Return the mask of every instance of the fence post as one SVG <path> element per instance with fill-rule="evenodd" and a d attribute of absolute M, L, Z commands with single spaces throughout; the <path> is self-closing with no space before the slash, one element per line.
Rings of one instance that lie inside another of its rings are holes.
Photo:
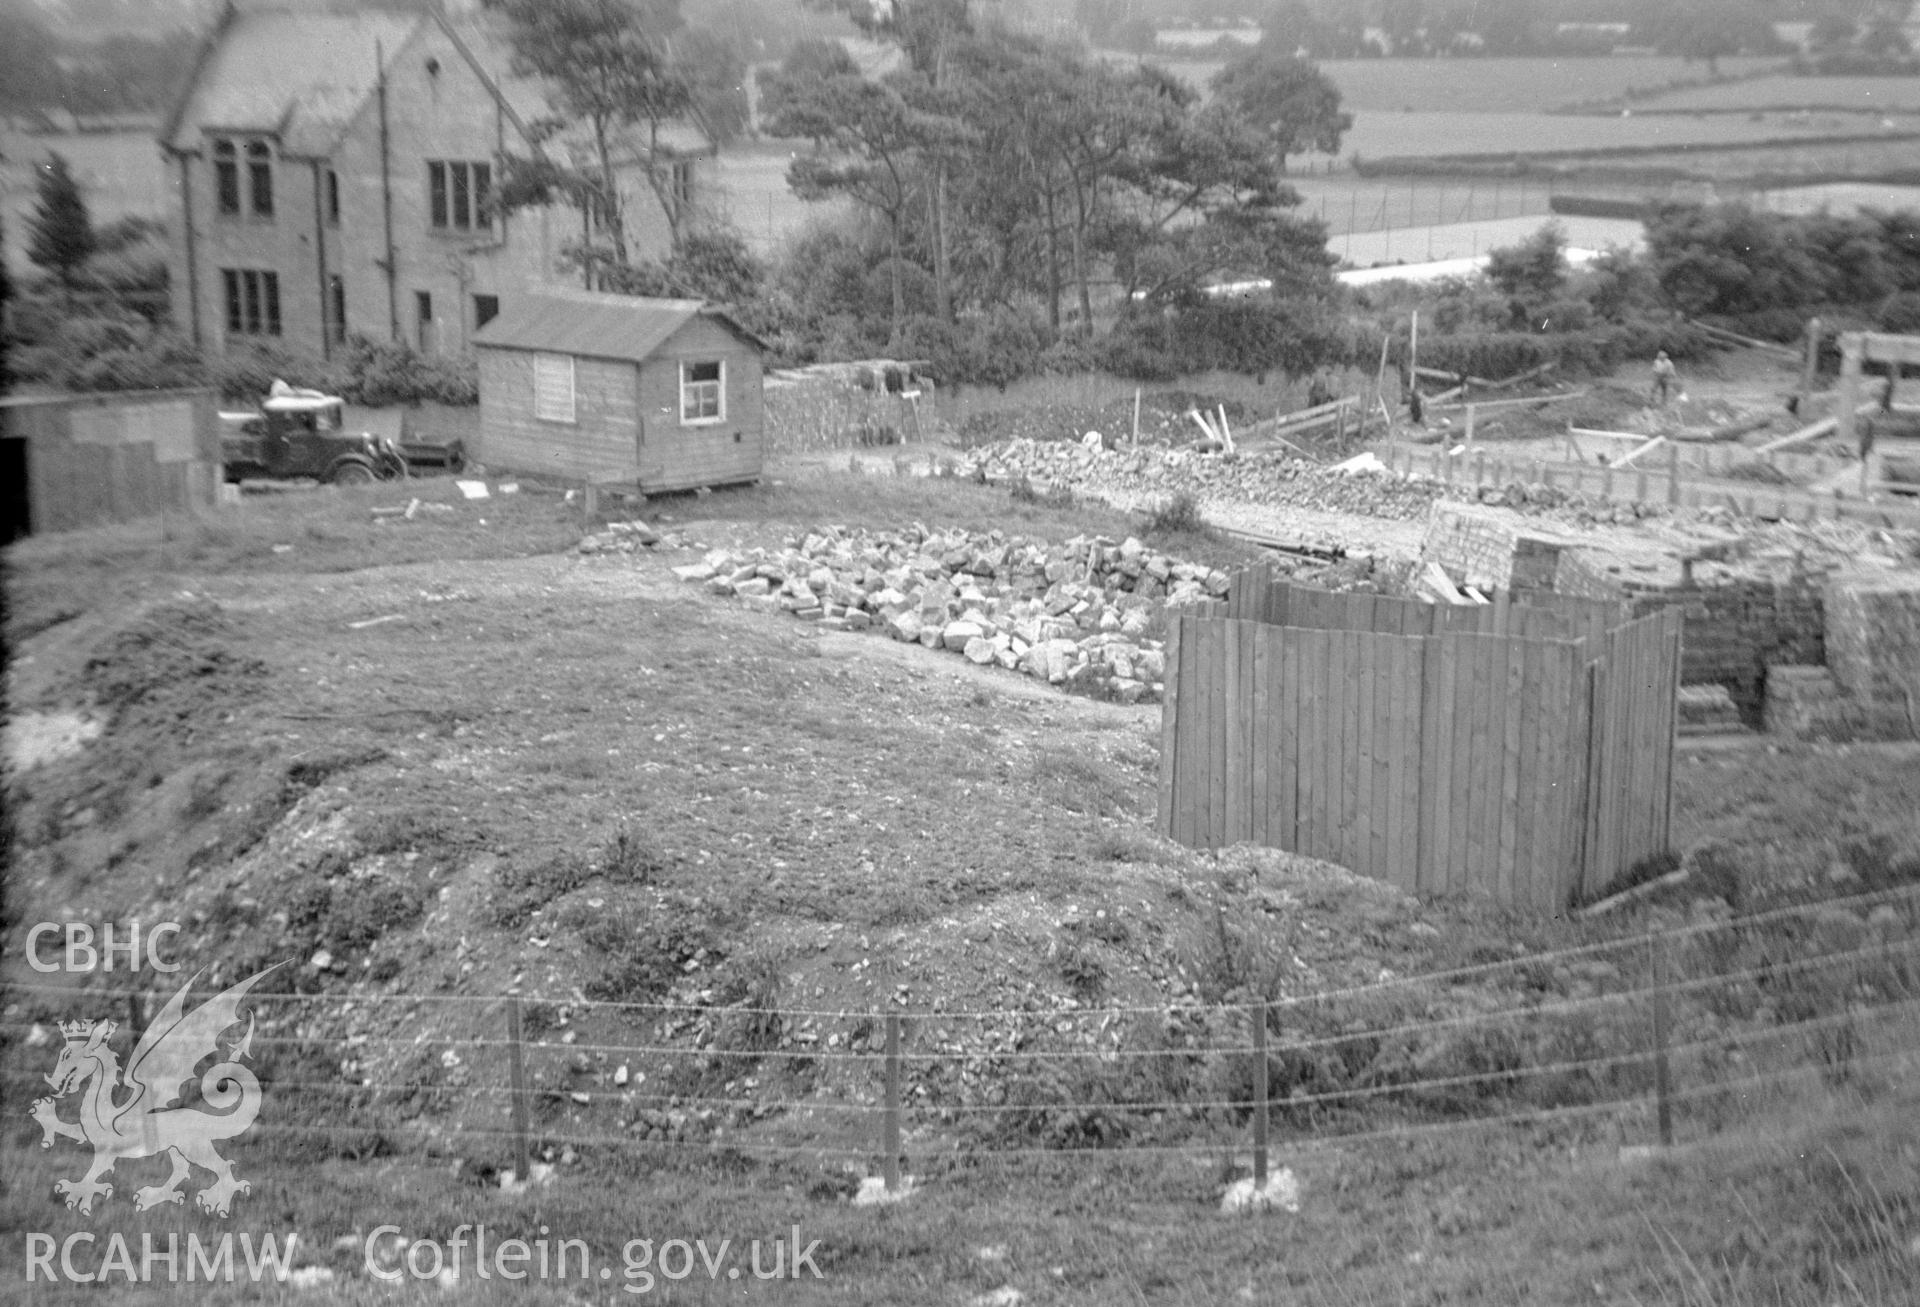
<path fill-rule="evenodd" d="M 1256 1190 L 1264 1190 L 1268 1178 L 1269 1119 L 1269 1093 L 1267 1039 L 1268 1001 L 1263 997 L 1253 1007 L 1254 1086 L 1254 1148 L 1253 1165 Z"/>
<path fill-rule="evenodd" d="M 1673 1142 L 1671 1106 L 1671 1085 L 1669 1056 L 1670 1028 L 1669 1000 L 1667 990 L 1669 968 L 1666 943 L 1657 937 L 1652 943 L 1654 984 L 1653 1007 L 1653 1029 L 1658 1133 L 1661 1147 L 1671 1147 Z"/>
<path fill-rule="evenodd" d="M 523 1183 L 531 1181 L 525 1080 L 521 1000 L 516 994 L 507 999 L 507 1032 L 509 1045 L 512 1125 L 515 1140 L 516 1158 L 515 1179 Z"/>
<path fill-rule="evenodd" d="M 1668 446 L 1668 504 L 1674 506 L 1680 505 L 1681 499 L 1679 446 L 1670 442 Z"/>
<path fill-rule="evenodd" d="M 901 1019 L 897 1013 L 890 1012 L 886 1015 L 885 1090 L 882 1137 L 882 1172 L 885 1188 L 888 1193 L 898 1192 L 900 1185 L 900 1063 Z"/>

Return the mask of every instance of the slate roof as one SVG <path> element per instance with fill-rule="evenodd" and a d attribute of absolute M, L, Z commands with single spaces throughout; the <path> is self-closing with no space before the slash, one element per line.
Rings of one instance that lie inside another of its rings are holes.
<path fill-rule="evenodd" d="M 337 12 L 310 12 L 266 8 L 235 10 L 213 34 L 183 100 L 177 103 L 160 136 L 168 149 L 198 151 L 206 131 L 279 135 L 281 153 L 296 157 L 327 157 L 378 90 L 381 57 L 389 69 L 423 26 L 437 22 L 499 99 L 522 136 L 529 135 L 526 125 L 550 112 L 540 79 L 511 75 L 512 52 L 505 19 L 482 12 L 455 14 L 374 8 Z M 683 156 L 712 153 L 714 146 L 697 127 L 676 122 L 664 125 L 662 143 Z M 631 167 L 634 151 L 629 144 L 624 162 Z"/>
<path fill-rule="evenodd" d="M 347 13 L 238 12 L 212 46 L 184 102 L 177 109 L 165 140 L 175 150 L 197 150 L 206 129 L 278 134 L 283 152 L 298 156 L 325 155 L 376 89 L 380 71 L 378 54 L 391 60 L 425 19 L 420 13 L 365 10 Z"/>
<path fill-rule="evenodd" d="M 474 346 L 529 350 L 635 362 L 643 362 L 684 325 L 698 315 L 715 319 L 755 349 L 764 349 L 763 343 L 725 312 L 698 299 L 654 299 L 563 289 L 521 293 L 503 298 L 501 312 L 473 336 Z"/>

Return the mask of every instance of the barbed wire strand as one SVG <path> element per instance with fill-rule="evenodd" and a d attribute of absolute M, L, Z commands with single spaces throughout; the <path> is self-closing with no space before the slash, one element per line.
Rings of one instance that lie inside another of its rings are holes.
<path fill-rule="evenodd" d="M 1650 1048 L 1625 1053 L 1428 1079 L 1290 1095 L 1269 1102 L 1292 1108 L 1461 1088 L 1478 1084 L 1566 1074 L 1648 1062 L 1656 1053 Z M 543 1086 L 527 1095 L 537 1101 L 570 1101 L 573 1093 L 589 1093 L 589 1102 L 615 1102 L 627 1108 L 656 1103 L 672 1108 L 797 1112 L 832 1111 L 870 1113 L 879 1109 L 876 1103 L 717 1097 L 618 1089 L 574 1090 Z M 1059 1112 L 1244 1111 L 1258 1106 L 1255 1099 L 1185 1099 L 1162 1101 L 1041 1102 L 1013 1104 L 914 1104 L 912 1109 L 947 1116 Z M 1858 1022 L 1890 1019 L 1897 1014 L 1920 1012 L 1920 999 L 1850 1010 L 1757 1030 L 1730 1033 L 1669 1046 L 1664 1051 L 1671 1058 L 1763 1042 L 1785 1042 L 1798 1034 Z M 512 1096 L 511 1087 L 492 1085 L 450 1087 L 430 1084 L 330 1081 L 319 1082 L 271 1080 L 263 1083 L 266 1090 L 302 1090 L 349 1094 L 378 1093 Z"/>
<path fill-rule="evenodd" d="M 1270 1006 L 1282 1008 L 1356 997 L 1409 986 L 1443 983 L 1495 971 L 1544 965 L 1602 953 L 1682 940 L 1723 931 L 1748 929 L 1782 919 L 1832 909 L 1850 911 L 1920 896 L 1920 883 L 1845 897 L 1784 906 L 1767 911 L 1528 954 L 1497 961 L 1276 999 Z M 420 994 L 408 992 L 354 994 L 255 992 L 248 999 L 381 1004 L 427 1002 L 502 1004 L 517 996 L 523 1003 L 588 1010 L 651 1011 L 666 1014 L 722 1013 L 844 1019 L 871 1015 L 879 1009 L 854 1008 L 812 1009 L 599 1000 L 576 996 Z M 66 985 L 15 980 L 0 988 L 88 997 L 154 996 L 157 990 Z M 1052 1015 L 1021 1008 L 968 1010 L 912 1007 L 916 1018 L 938 1017 L 953 1020 Z M 1157 1013 L 1186 1006 L 1175 1003 L 1065 1009 L 1082 1015 L 1123 1016 Z M 1189 1005 L 1203 1011 L 1208 1005 Z"/>
<path fill-rule="evenodd" d="M 1739 971 L 1691 977 L 1663 984 L 1530 1006 L 1471 1013 L 1303 1039 L 1283 1039 L 1278 1048 L 1296 1052 L 1451 1029 L 1570 1014 L 1598 1006 L 1632 1006 L 1659 994 L 1682 994 L 1751 980 L 1768 979 L 1892 956 L 1909 949 L 1920 950 L 1920 940 L 1894 940 L 1839 952 L 1771 962 Z M 808 1047 L 801 1049 L 738 1049 L 656 1044 L 571 1044 L 530 1041 L 520 1044 L 524 1051 L 708 1059 L 875 1062 L 886 1060 L 884 1051 Z M 983 1062 L 1173 1058 L 1244 1055 L 1255 1051 L 1251 1043 L 1150 1049 L 942 1051 L 901 1051 L 902 1062 L 926 1063 L 959 1060 Z M 256 1035 L 253 1044 L 271 1047 L 340 1044 L 350 1051 L 362 1048 L 417 1048 L 511 1049 L 514 1042 L 505 1038 L 387 1037 L 359 1035 L 330 1040 L 317 1037 Z M 1198 1008 L 1151 1009 L 1166 1016 L 1187 1011 L 1249 1016 L 1257 1004 L 1240 1004 Z M 1054 1020 L 1093 1015 L 1094 1009 L 1039 1014 Z M 37 1024 L 24 1018 L 0 1019 L 0 1026 L 18 1028 Z M 923 1026 L 934 1021 L 931 1015 L 915 1015 L 911 1019 Z M 856 1013 L 870 1020 L 874 1013 Z"/>

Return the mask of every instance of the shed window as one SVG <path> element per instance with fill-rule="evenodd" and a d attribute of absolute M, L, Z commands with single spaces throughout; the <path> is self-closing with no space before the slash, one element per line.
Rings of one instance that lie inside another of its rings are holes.
<path fill-rule="evenodd" d="M 681 364 L 680 381 L 682 425 L 719 423 L 724 420 L 724 362 L 720 360 L 685 362 Z"/>
<path fill-rule="evenodd" d="M 533 357 L 534 407 L 536 419 L 570 424 L 576 422 L 574 360 L 570 355 L 540 353 Z"/>

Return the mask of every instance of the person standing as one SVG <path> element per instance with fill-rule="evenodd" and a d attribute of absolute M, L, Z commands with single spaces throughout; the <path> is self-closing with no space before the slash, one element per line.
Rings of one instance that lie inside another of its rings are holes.
<path fill-rule="evenodd" d="M 1677 392 L 1677 370 L 1666 352 L 1662 350 L 1657 353 L 1653 364 L 1654 386 L 1654 397 L 1662 407 L 1668 403 L 1671 394 Z"/>

